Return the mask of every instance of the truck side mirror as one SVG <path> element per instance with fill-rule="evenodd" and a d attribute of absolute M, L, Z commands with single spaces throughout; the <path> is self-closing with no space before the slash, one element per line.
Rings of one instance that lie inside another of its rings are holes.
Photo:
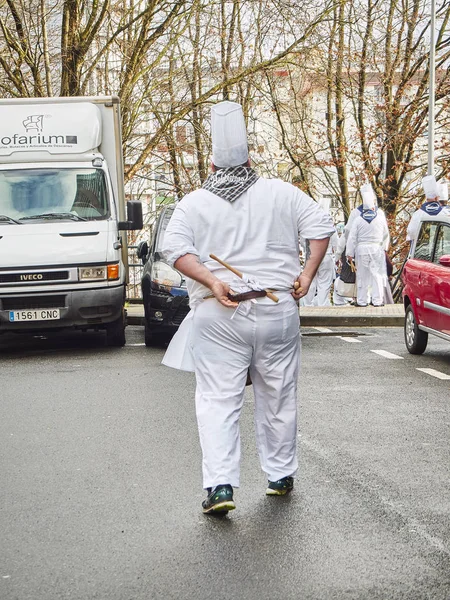
<path fill-rule="evenodd" d="M 449 267 L 450 267 L 450 255 L 446 254 L 448 255 L 444 255 L 440 258 L 439 262 L 442 266 Z"/>
<path fill-rule="evenodd" d="M 119 230 L 139 230 L 143 228 L 143 222 L 142 203 L 135 201 L 128 201 L 127 204 L 127 221 L 120 221 L 118 225 Z"/>

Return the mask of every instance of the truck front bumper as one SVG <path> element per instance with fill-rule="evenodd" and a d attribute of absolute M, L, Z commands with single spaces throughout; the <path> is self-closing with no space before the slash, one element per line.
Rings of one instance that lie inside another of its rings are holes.
<path fill-rule="evenodd" d="M 124 303 L 124 284 L 116 287 L 78 290 L 60 290 L 49 293 L 40 293 L 36 290 L 33 294 L 28 293 L 2 295 L 0 291 L 0 332 L 13 331 L 19 332 L 63 329 L 67 328 L 82 329 L 99 329 L 121 317 Z M 30 311 L 39 309 L 59 309 L 59 318 L 52 320 L 38 320 L 10 321 L 11 312 L 20 311 Z"/>

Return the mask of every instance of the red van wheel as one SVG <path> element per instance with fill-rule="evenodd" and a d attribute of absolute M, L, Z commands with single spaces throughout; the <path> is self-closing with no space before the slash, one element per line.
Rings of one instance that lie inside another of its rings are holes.
<path fill-rule="evenodd" d="M 416 322 L 414 313 L 410 304 L 406 309 L 405 317 L 404 330 L 405 343 L 408 350 L 411 354 L 421 354 L 426 350 L 428 339 L 428 333 L 420 330 Z"/>

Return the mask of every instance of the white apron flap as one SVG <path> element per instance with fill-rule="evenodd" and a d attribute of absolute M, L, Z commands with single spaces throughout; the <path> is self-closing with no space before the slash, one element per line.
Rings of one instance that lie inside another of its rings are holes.
<path fill-rule="evenodd" d="M 356 296 L 357 292 L 356 283 L 347 283 L 343 282 L 339 276 L 334 283 L 334 289 L 339 296 L 352 298 Z"/>
<path fill-rule="evenodd" d="M 191 336 L 193 321 L 194 310 L 191 310 L 186 317 L 185 317 L 171 341 L 166 351 L 162 361 L 162 364 L 169 367 L 185 371 L 194 372 L 194 359 L 192 351 Z"/>
<path fill-rule="evenodd" d="M 389 282 L 386 282 L 384 286 L 384 303 L 387 304 L 393 304 L 395 303 L 393 297 L 391 288 Z"/>

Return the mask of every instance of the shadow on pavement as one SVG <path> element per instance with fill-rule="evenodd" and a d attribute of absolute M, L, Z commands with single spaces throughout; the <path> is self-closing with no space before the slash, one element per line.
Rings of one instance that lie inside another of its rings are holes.
<path fill-rule="evenodd" d="M 104 332 L 95 332 L 62 331 L 58 332 L 54 332 L 35 334 L 23 334 L 5 333 L 0 336 L 0 357 L 6 356 L 10 357 L 14 356 L 21 357 L 34 354 L 43 354 L 80 349 L 86 350 L 104 348 L 110 350 L 115 349 L 106 347 L 106 337 Z"/>

